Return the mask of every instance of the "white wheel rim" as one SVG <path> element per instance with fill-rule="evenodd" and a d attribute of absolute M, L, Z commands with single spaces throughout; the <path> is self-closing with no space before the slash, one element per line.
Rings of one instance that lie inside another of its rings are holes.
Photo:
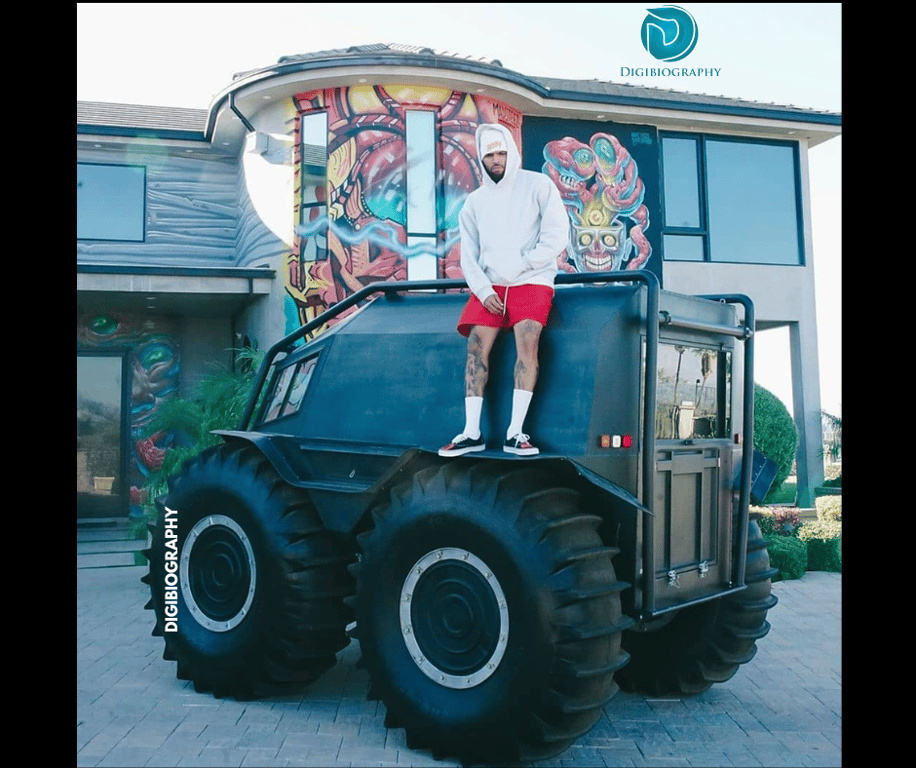
<path fill-rule="evenodd" d="M 202 626 L 214 632 L 227 632 L 239 625 L 247 616 L 254 598 L 256 586 L 256 564 L 252 545 L 245 531 L 232 519 L 224 515 L 210 515 L 198 521 L 187 535 L 183 544 L 179 564 L 180 584 L 185 603 L 192 617 Z M 225 620 L 216 620 L 207 615 L 200 606 L 193 592 L 190 575 L 190 563 L 194 548 L 203 533 L 215 526 L 222 526 L 230 530 L 242 546 L 250 574 L 248 589 L 241 607 L 234 615 Z"/>
<path fill-rule="evenodd" d="M 479 558 L 466 550 L 458 548 L 441 548 L 431 551 L 418 560 L 408 573 L 401 591 L 399 607 L 400 628 L 404 642 L 413 661 L 423 674 L 440 685 L 454 689 L 466 689 L 474 687 L 482 683 L 495 673 L 506 651 L 509 632 L 509 615 L 506 598 L 499 582 L 492 570 Z M 479 575 L 478 583 L 485 584 L 496 605 L 499 625 L 496 640 L 491 653 L 477 668 L 465 674 L 458 675 L 441 668 L 423 652 L 414 630 L 412 614 L 412 598 L 421 581 L 430 568 L 453 561 L 470 568 Z"/>

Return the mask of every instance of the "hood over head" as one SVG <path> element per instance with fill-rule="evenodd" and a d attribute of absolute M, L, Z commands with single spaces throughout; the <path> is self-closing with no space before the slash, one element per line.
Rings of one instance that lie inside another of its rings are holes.
<path fill-rule="evenodd" d="M 495 186 L 496 182 L 491 179 L 483 164 L 483 157 L 488 153 L 503 151 L 507 152 L 506 170 L 502 181 L 513 176 L 520 166 L 520 154 L 510 131 L 507 127 L 497 124 L 481 124 L 477 127 L 475 137 L 478 160 L 481 169 L 483 184 Z"/>

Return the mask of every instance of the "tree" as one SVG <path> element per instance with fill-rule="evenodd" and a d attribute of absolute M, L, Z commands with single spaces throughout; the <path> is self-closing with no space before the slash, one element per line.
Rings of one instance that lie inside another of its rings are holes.
<path fill-rule="evenodd" d="M 777 464 L 778 468 L 771 491 L 778 489 L 789 475 L 796 456 L 799 438 L 796 426 L 785 405 L 774 395 L 762 386 L 754 384 L 754 447 Z"/>

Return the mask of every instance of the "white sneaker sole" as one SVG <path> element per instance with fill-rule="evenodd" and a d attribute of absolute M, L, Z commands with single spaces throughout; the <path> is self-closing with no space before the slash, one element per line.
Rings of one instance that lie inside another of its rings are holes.
<path fill-rule="evenodd" d="M 444 457 L 451 457 L 463 455 L 467 453 L 484 451 L 487 447 L 484 445 L 480 445 L 478 446 L 472 446 L 464 448 L 451 450 L 439 449 L 438 455 Z"/>
<path fill-rule="evenodd" d="M 505 446 L 503 447 L 504 452 L 521 456 L 531 456 L 539 454 L 539 448 L 534 448 L 524 449 Z"/>

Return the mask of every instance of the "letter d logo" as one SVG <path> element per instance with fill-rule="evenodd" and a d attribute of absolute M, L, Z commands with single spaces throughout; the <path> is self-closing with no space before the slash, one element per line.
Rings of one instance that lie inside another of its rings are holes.
<path fill-rule="evenodd" d="M 648 9 L 648 14 L 643 22 L 641 30 L 641 40 L 644 47 L 653 57 L 661 61 L 671 62 L 683 59 L 693 51 L 698 39 L 698 30 L 696 22 L 686 10 L 677 6 L 665 6 L 657 9 Z"/>

